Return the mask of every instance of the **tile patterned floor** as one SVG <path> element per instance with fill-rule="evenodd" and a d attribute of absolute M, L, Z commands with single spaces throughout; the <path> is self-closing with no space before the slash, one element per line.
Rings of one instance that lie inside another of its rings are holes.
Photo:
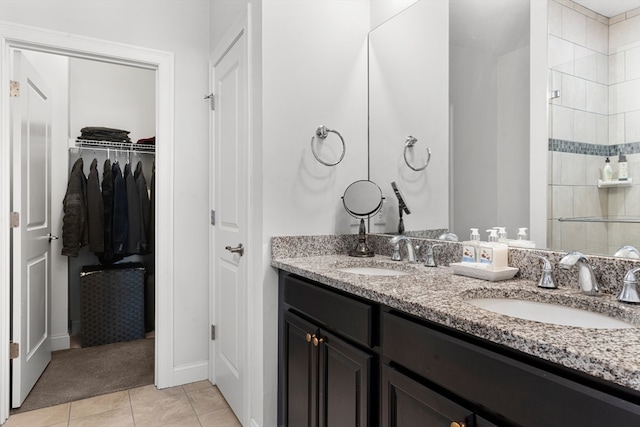
<path fill-rule="evenodd" d="M 217 388 L 207 381 L 201 381 L 192 384 L 159 390 L 152 385 L 109 394 L 10 416 L 4 427 L 179 427 L 242 427 Z"/>

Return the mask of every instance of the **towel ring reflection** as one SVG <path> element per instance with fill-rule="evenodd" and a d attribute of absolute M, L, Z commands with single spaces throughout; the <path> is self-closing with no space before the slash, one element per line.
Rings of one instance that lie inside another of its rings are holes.
<path fill-rule="evenodd" d="M 420 167 L 416 167 L 412 166 L 407 158 L 407 149 L 414 146 L 418 140 L 414 136 L 408 135 L 405 141 L 404 156 L 405 162 L 409 168 L 415 171 L 421 171 L 425 170 L 428 165 L 430 161 L 431 155 L 431 150 L 427 146 L 428 157 L 424 165 Z"/>
<path fill-rule="evenodd" d="M 345 155 L 346 151 L 346 147 L 344 139 L 338 131 L 330 129 L 323 125 L 322 125 L 317 128 L 315 135 L 311 139 L 311 146 L 312 152 L 317 161 L 322 164 L 328 166 L 334 166 L 341 162 Z M 327 137 L 329 132 L 333 132 L 340 138 L 342 145 L 342 154 L 336 162 L 332 163 L 324 161 L 317 153 L 314 144 L 314 140 L 317 136 L 320 140 L 325 140 Z"/>

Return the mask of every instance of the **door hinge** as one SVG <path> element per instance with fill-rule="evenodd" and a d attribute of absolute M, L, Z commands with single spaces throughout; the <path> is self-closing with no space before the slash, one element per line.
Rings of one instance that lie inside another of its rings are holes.
<path fill-rule="evenodd" d="M 19 357 L 19 343 L 15 343 L 11 342 L 10 345 L 10 361 Z"/>
<path fill-rule="evenodd" d="M 211 225 L 215 225 L 215 210 L 211 210 Z"/>
<path fill-rule="evenodd" d="M 211 325 L 211 340 L 215 340 L 215 325 Z"/>
<path fill-rule="evenodd" d="M 10 97 L 18 97 L 20 93 L 20 82 L 18 81 L 11 80 L 10 83 Z"/>
<path fill-rule="evenodd" d="M 215 109 L 215 97 L 213 93 L 210 94 L 205 96 L 204 99 L 208 99 L 209 100 L 210 108 L 213 112 Z"/>
<path fill-rule="evenodd" d="M 10 228 L 18 228 L 20 224 L 20 216 L 19 212 L 11 212 L 10 215 Z"/>

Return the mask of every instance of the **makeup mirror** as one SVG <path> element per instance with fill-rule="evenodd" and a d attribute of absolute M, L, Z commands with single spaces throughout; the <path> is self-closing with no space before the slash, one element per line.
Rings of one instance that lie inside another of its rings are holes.
<path fill-rule="evenodd" d="M 368 180 L 360 180 L 354 182 L 348 186 L 342 198 L 345 210 L 352 216 L 360 219 L 358 238 L 358 244 L 348 255 L 358 257 L 373 257 L 375 252 L 367 246 L 366 237 L 366 229 L 364 219 L 375 214 L 381 209 L 384 198 L 381 190 L 379 186 L 373 182 Z"/>

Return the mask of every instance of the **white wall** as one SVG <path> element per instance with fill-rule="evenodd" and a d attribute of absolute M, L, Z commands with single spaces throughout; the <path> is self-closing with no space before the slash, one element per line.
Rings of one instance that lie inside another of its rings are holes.
<path fill-rule="evenodd" d="M 208 355 L 208 278 L 208 242 L 206 230 L 208 226 L 208 213 L 207 186 L 202 179 L 208 169 L 208 109 L 203 97 L 208 88 L 209 22 L 209 2 L 194 0 L 173 0 L 154 2 L 139 0 L 117 1 L 86 0 L 81 2 L 69 0 L 41 1 L 3 0 L 0 6 L 0 16 L 6 21 L 133 45 L 173 52 L 175 56 L 175 130 L 176 148 L 174 156 L 175 174 L 174 249 L 174 357 L 175 383 L 186 382 L 206 378 Z"/>
<path fill-rule="evenodd" d="M 141 68 L 81 59 L 70 59 L 70 137 L 74 138 L 80 135 L 81 128 L 88 126 L 99 126 L 116 128 L 130 131 L 129 137 L 134 142 L 141 138 L 155 136 L 156 125 L 155 120 L 155 71 Z"/>
<path fill-rule="evenodd" d="M 370 2 L 370 21 L 371 29 L 375 28 L 402 11 L 416 2 L 418 0 L 374 0 Z"/>

